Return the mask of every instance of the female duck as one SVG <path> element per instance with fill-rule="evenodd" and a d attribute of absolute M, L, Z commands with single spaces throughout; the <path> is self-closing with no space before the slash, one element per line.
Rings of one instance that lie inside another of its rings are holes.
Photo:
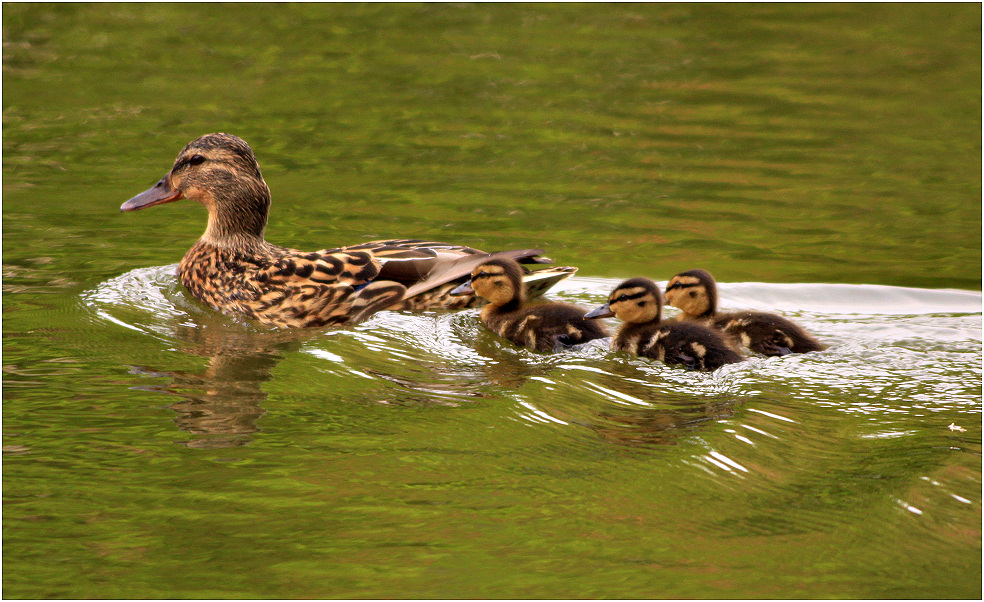
<path fill-rule="evenodd" d="M 569 346 L 609 336 L 603 327 L 597 323 L 584 319 L 584 310 L 572 305 L 557 303 L 524 304 L 525 298 L 522 282 L 522 268 L 516 261 L 508 258 L 496 258 L 484 262 L 471 273 L 471 280 L 451 291 L 452 295 L 475 294 L 487 300 L 488 304 L 481 310 L 481 320 L 488 329 L 518 345 L 542 352 L 554 351 Z"/>
<path fill-rule="evenodd" d="M 744 358 L 731 348 L 721 334 L 711 329 L 697 324 L 673 322 L 661 322 L 663 299 L 659 288 L 650 280 L 643 278 L 632 278 L 618 285 L 609 296 L 609 302 L 584 315 L 587 320 L 615 316 L 624 322 L 612 340 L 611 349 L 657 359 L 665 363 L 682 365 L 689 369 L 711 371 L 727 364 L 739 362 Z"/>
<path fill-rule="evenodd" d="M 474 296 L 453 298 L 447 293 L 467 277 L 475 266 L 490 255 L 470 247 L 408 239 L 384 240 L 308 253 L 275 245 L 263 240 L 272 198 L 250 146 L 238 137 L 217 132 L 203 136 L 189 143 L 179 154 L 170 172 L 150 189 L 122 204 L 121 211 L 132 211 L 186 198 L 203 204 L 209 213 L 206 231 L 179 263 L 178 276 L 189 292 L 203 302 L 223 312 L 244 315 L 270 325 L 285 327 L 310 327 L 357 322 L 382 309 L 456 308 L 473 306 L 481 302 Z M 528 263 L 550 263 L 535 249 L 503 252 L 505 256 Z M 539 276 L 536 288 L 539 293 L 571 274 L 561 270 L 552 281 L 549 274 Z"/>
<path fill-rule="evenodd" d="M 775 314 L 751 311 L 717 313 L 718 299 L 715 280 L 709 272 L 698 268 L 680 273 L 669 280 L 666 290 L 666 300 L 668 304 L 681 309 L 678 319 L 712 327 L 723 332 L 736 344 L 765 355 L 774 356 L 823 350 L 827 348 L 802 328 L 784 317 Z"/>

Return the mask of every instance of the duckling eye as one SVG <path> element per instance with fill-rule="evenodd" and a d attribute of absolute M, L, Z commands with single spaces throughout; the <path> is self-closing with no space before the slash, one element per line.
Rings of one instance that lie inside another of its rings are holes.
<path fill-rule="evenodd" d="M 204 156 L 196 154 L 191 157 L 187 162 L 189 165 L 196 166 L 201 164 L 205 162 L 206 158 Z"/>

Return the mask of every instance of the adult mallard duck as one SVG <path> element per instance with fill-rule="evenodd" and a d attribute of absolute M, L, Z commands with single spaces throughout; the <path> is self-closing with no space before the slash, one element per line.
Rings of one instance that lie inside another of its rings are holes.
<path fill-rule="evenodd" d="M 660 290 L 654 282 L 645 278 L 632 278 L 618 285 L 609 296 L 608 302 L 585 315 L 588 320 L 614 316 L 624 322 L 611 341 L 611 349 L 660 360 L 667 364 L 684 365 L 687 369 L 712 371 L 726 364 L 740 362 L 744 358 L 733 349 L 719 332 L 698 324 L 661 321 L 663 300 Z"/>
<path fill-rule="evenodd" d="M 475 294 L 487 300 L 488 304 L 482 309 L 480 317 L 484 325 L 490 330 L 518 345 L 542 352 L 554 351 L 573 345 L 609 336 L 601 325 L 584 319 L 585 310 L 575 306 L 556 302 L 526 305 L 522 280 L 522 268 L 515 260 L 508 258 L 494 258 L 486 260 L 472 271 L 470 280 L 451 291 L 451 295 L 468 295 Z"/>
<path fill-rule="evenodd" d="M 768 356 L 778 356 L 794 353 L 802 353 L 822 350 L 827 348 L 800 326 L 781 316 L 769 313 L 752 311 L 742 311 L 723 313 L 717 311 L 718 298 L 715 280 L 709 272 L 701 269 L 694 269 L 677 274 L 668 282 L 666 290 L 666 303 L 682 310 L 677 319 L 706 325 L 724 332 L 737 345 Z"/>
<path fill-rule="evenodd" d="M 181 260 L 177 272 L 182 283 L 194 297 L 222 312 L 248 316 L 265 324 L 283 327 L 311 327 L 355 323 L 382 309 L 468 308 L 482 302 L 477 296 L 452 297 L 447 293 L 467 278 L 475 266 L 488 257 L 503 256 L 527 263 L 551 263 L 538 248 L 490 254 L 465 246 L 412 239 L 379 240 L 345 247 L 309 252 L 278 246 L 263 240 L 272 198 L 251 148 L 244 140 L 230 134 L 214 133 L 197 138 L 182 149 L 169 173 L 151 188 L 122 204 L 121 211 L 133 211 L 186 198 L 203 204 L 209 213 L 206 231 Z M 531 294 L 538 295 L 573 272 L 564 268 L 549 268 L 526 274 Z"/>

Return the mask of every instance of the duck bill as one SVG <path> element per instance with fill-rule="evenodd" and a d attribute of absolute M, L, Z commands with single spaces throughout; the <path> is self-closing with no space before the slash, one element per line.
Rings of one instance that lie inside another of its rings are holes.
<path fill-rule="evenodd" d="M 457 296 L 470 294 L 474 294 L 474 291 L 469 280 L 450 291 L 449 294 L 453 296 Z"/>
<path fill-rule="evenodd" d="M 152 206 L 179 200 L 183 197 L 181 191 L 173 189 L 165 177 L 153 187 L 137 195 L 124 203 L 120 208 L 121 212 L 143 209 Z"/>
<path fill-rule="evenodd" d="M 591 311 L 584 315 L 584 319 L 596 319 L 610 317 L 614 316 L 614 312 L 611 311 L 609 304 L 607 303 Z"/>

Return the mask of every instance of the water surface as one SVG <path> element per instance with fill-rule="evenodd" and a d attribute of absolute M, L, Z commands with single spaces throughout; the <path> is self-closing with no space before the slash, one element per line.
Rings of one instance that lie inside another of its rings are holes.
<path fill-rule="evenodd" d="M 979 5 L 172 5 L 8 4 L 4 6 L 3 265 L 4 597 L 72 598 L 510 598 L 978 598 L 981 594 L 981 14 Z M 625 277 L 644 275 L 662 282 L 680 270 L 703 266 L 719 277 L 723 306 L 781 312 L 808 328 L 831 348 L 804 356 L 751 359 L 710 374 L 694 373 L 591 346 L 564 354 L 536 354 L 505 343 L 480 327 L 475 312 L 380 313 L 354 328 L 279 332 L 214 313 L 191 299 L 175 280 L 174 265 L 205 227 L 202 208 L 183 202 L 120 216 L 118 205 L 160 179 L 183 144 L 209 131 L 230 131 L 251 142 L 274 194 L 269 240 L 309 250 L 409 234 L 492 249 L 540 246 L 560 264 L 581 267 L 550 296 L 591 308 Z"/>

